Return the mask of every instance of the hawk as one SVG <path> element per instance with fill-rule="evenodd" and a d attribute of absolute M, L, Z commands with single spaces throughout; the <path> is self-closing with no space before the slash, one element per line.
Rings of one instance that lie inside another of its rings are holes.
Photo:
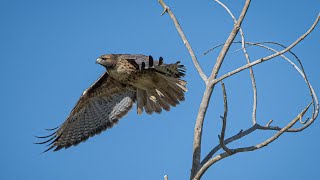
<path fill-rule="evenodd" d="M 35 144 L 43 144 L 48 143 L 48 148 L 45 152 L 52 150 L 57 151 L 63 148 L 74 146 L 103 131 L 114 126 L 122 117 L 128 113 L 134 103 L 137 103 L 137 113 L 141 115 L 144 110 L 147 114 L 157 113 L 161 113 L 162 109 L 169 111 L 171 106 L 175 107 L 179 102 L 184 100 L 184 94 L 187 90 L 185 81 L 181 79 L 185 74 L 185 66 L 181 65 L 179 61 L 173 64 L 164 64 L 162 56 L 157 60 L 153 60 L 152 56 L 148 56 L 139 54 L 107 54 L 99 57 L 96 62 L 106 68 L 106 71 L 96 82 L 83 92 L 80 98 L 63 124 L 56 128 L 48 130 L 56 130 L 51 135 L 45 136 L 36 136 L 39 138 L 48 138 L 43 142 Z"/>

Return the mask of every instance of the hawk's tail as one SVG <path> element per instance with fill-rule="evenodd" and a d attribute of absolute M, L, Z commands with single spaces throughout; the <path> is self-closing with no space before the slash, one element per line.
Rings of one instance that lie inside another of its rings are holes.
<path fill-rule="evenodd" d="M 187 92 L 186 81 L 179 79 L 185 75 L 185 67 L 178 62 L 174 64 L 170 64 L 159 66 L 155 66 L 156 71 L 156 75 L 159 77 L 159 81 L 155 83 L 156 88 L 147 90 L 137 89 L 137 113 L 140 114 L 144 111 L 142 110 L 145 109 L 146 113 L 150 114 L 154 112 L 160 113 L 163 109 L 169 111 L 171 106 L 175 107 L 180 101 L 184 101 L 184 93 Z"/>

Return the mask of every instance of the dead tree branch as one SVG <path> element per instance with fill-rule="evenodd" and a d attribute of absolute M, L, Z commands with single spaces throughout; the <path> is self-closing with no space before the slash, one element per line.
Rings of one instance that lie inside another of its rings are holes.
<path fill-rule="evenodd" d="M 285 132 L 297 132 L 301 131 L 311 125 L 317 117 L 318 115 L 319 110 L 319 106 L 318 99 L 312 86 L 309 82 L 304 70 L 301 62 L 297 55 L 290 51 L 287 51 L 290 53 L 294 56 L 299 63 L 300 67 L 300 68 L 287 57 L 286 56 L 282 54 L 280 56 L 291 64 L 299 73 L 302 76 L 306 83 L 309 89 L 312 101 L 313 108 L 312 117 L 311 119 L 302 122 L 303 126 L 299 128 L 294 129 L 290 128 Z M 250 128 L 244 131 L 241 131 L 237 134 L 225 140 L 224 144 L 228 144 L 245 136 L 252 133 L 253 132 L 258 129 L 261 130 L 276 130 L 278 131 L 283 129 L 277 126 L 271 126 L 272 121 L 274 120 L 270 120 L 265 126 L 262 126 L 258 124 L 256 124 Z M 278 52 L 279 51 L 262 44 L 275 44 L 280 46 L 284 48 L 287 48 L 281 44 L 273 42 L 260 42 L 258 43 L 246 42 L 247 45 L 261 47 L 274 52 Z M 211 150 L 201 163 L 202 165 L 208 161 L 210 160 L 210 159 L 221 147 L 222 146 L 218 145 L 216 147 Z M 240 42 L 233 42 L 236 43 L 242 43 Z M 299 120 L 302 121 L 302 119 Z"/>
<path fill-rule="evenodd" d="M 197 180 L 201 178 L 202 176 L 211 165 L 229 156 L 237 153 L 244 152 L 253 151 L 261 148 L 266 146 L 271 143 L 278 138 L 285 132 L 295 124 L 301 118 L 302 118 L 309 108 L 312 103 L 309 103 L 304 110 L 299 114 L 288 124 L 283 128 L 268 139 L 256 145 L 248 147 L 234 149 L 232 150 L 233 154 L 230 154 L 226 152 L 220 154 L 211 159 L 205 163 L 203 165 L 199 170 L 195 176 L 194 176 L 193 180 Z"/>
<path fill-rule="evenodd" d="M 290 50 L 288 50 L 288 53 L 292 54 L 298 62 L 300 66 L 298 66 L 291 60 L 283 54 L 279 55 L 281 57 L 293 66 L 298 72 L 302 77 L 306 83 L 310 92 L 310 95 L 312 99 L 313 109 L 312 118 L 304 122 L 301 123 L 306 125 L 299 128 L 291 129 L 290 129 L 286 132 L 299 132 L 310 126 L 318 116 L 319 112 L 319 102 L 316 94 L 315 91 L 309 81 L 305 72 L 302 64 L 300 59 L 299 59 L 297 55 Z M 265 45 L 266 44 L 274 44 L 286 49 L 287 47 L 279 43 L 275 42 L 256 42 L 258 43 L 250 42 L 246 42 L 244 43 L 250 46 L 255 46 L 263 48 L 271 51 L 276 53 L 280 52 L 270 47 Z M 270 126 L 272 122 L 272 119 L 265 128 L 262 129 L 269 130 L 279 130 L 282 128 L 275 126 Z M 212 48 L 205 52 L 205 54 L 206 54 L 218 47 L 222 46 L 224 44 L 220 44 Z M 232 42 L 235 43 L 243 43 L 241 42 Z"/>
<path fill-rule="evenodd" d="M 197 58 L 180 25 L 177 19 L 169 7 L 162 0 L 158 0 L 164 10 L 162 14 L 168 13 L 174 24 L 190 55 L 194 65 L 206 86 L 199 109 L 195 124 L 193 150 L 192 166 L 190 179 L 199 180 L 209 167 L 222 159 L 240 152 L 246 152 L 256 150 L 266 146 L 278 138 L 285 132 L 297 132 L 304 129 L 314 122 L 318 115 L 319 109 L 319 104 L 316 94 L 308 80 L 301 63 L 299 59 L 294 55 L 300 64 L 300 68 L 283 54 L 287 52 L 293 53 L 290 50 L 311 33 L 320 20 L 320 15 L 318 15 L 315 21 L 309 29 L 301 36 L 290 45 L 287 47 L 277 44 L 283 48 L 280 52 L 267 46 L 262 43 L 251 43 L 245 41 L 243 30 L 241 29 L 241 25 L 245 17 L 247 11 L 250 5 L 251 0 L 246 0 L 242 10 L 238 19 L 236 18 L 227 6 L 218 0 L 214 0 L 223 7 L 227 11 L 234 21 L 234 26 L 225 43 L 220 46 L 223 46 L 216 60 L 215 64 L 209 77 L 207 77 L 201 68 Z M 280 56 L 289 62 L 298 71 L 305 81 L 309 88 L 312 101 L 308 106 L 289 123 L 285 127 L 281 128 L 277 126 L 271 126 L 272 120 L 265 126 L 261 126 L 256 120 L 257 102 L 257 89 L 254 74 L 252 67 L 263 62 L 273 59 L 278 56 Z M 234 75 L 249 68 L 252 85 L 254 103 L 253 101 L 252 116 L 252 127 L 243 131 L 243 130 L 227 139 L 225 137 L 228 109 L 227 96 L 224 84 L 221 82 L 224 98 L 224 114 L 222 118 L 222 127 L 219 139 L 219 145 L 215 146 L 206 156 L 201 162 L 201 144 L 203 124 L 212 93 L 216 84 L 224 79 Z M 240 32 L 242 49 L 247 62 L 247 64 L 223 75 L 217 78 L 217 76 L 226 56 L 238 33 Z M 257 130 L 276 130 L 277 132 L 270 138 L 260 143 L 253 146 L 239 148 L 233 149 L 229 149 L 226 145 L 241 138 L 250 134 Z M 246 45 L 256 46 L 267 49 L 275 53 L 252 62 L 246 49 Z M 313 106 L 312 118 L 310 120 L 302 121 L 302 118 L 309 108 L 312 103 Z M 303 125 L 302 127 L 294 129 L 291 127 L 299 120 Z M 212 157 L 222 148 L 225 152 Z"/>
<path fill-rule="evenodd" d="M 249 68 L 250 72 L 250 76 L 253 90 L 253 105 L 252 116 L 252 120 L 253 124 L 256 124 L 256 120 L 257 104 L 257 92 L 256 83 L 254 75 L 253 68 L 251 67 Z M 240 30 L 241 40 L 242 49 L 248 64 L 251 62 L 250 58 L 245 46 L 246 44 L 244 33 L 241 27 L 240 26 L 239 32 Z M 214 0 L 225 9 L 231 17 L 233 19 L 234 23 L 237 23 L 237 21 L 230 9 L 223 3 L 218 0 Z"/>
<path fill-rule="evenodd" d="M 214 80 L 214 84 L 215 84 L 226 78 L 231 76 L 244 70 L 251 67 L 263 62 L 267 61 L 280 55 L 283 54 L 291 49 L 295 46 L 301 41 L 309 35 L 316 26 L 318 23 L 320 19 L 320 15 L 318 15 L 315 21 L 307 32 L 306 32 L 295 41 L 289 46 L 283 50 L 268 56 L 261 58 L 250 63 L 232 71 L 221 76 L 222 77 L 217 78 Z"/>
<path fill-rule="evenodd" d="M 227 153 L 231 155 L 232 154 L 234 153 L 231 150 L 227 148 L 224 142 L 225 132 L 226 128 L 228 108 L 227 97 L 225 86 L 223 82 L 221 84 L 223 93 L 224 105 L 224 114 L 222 118 L 221 116 L 222 121 L 223 121 L 220 135 L 218 136 L 220 144 L 220 145 Z"/>

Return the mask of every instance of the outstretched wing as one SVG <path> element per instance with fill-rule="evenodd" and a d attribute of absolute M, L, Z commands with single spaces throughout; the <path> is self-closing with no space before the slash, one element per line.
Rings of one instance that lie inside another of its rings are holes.
<path fill-rule="evenodd" d="M 138 77 L 141 79 L 145 79 L 145 81 L 141 80 L 140 83 L 147 82 L 152 76 L 153 82 L 153 88 L 137 89 L 137 113 L 142 114 L 144 108 L 147 114 L 151 114 L 154 112 L 160 113 L 163 109 L 169 111 L 171 106 L 176 106 L 179 102 L 184 100 L 184 94 L 187 90 L 186 85 L 186 81 L 181 79 L 185 74 L 185 67 L 179 61 L 175 63 L 171 64 L 167 64 L 163 63 L 163 59 L 161 56 L 158 60 L 154 60 L 152 56 L 147 56 L 139 54 L 124 54 L 119 57 L 122 59 L 126 59 L 130 63 L 138 70 L 142 71 L 142 75 Z M 150 85 L 150 82 L 145 84 Z"/>
<path fill-rule="evenodd" d="M 55 147 L 54 151 L 60 150 L 62 148 L 67 148 L 71 146 L 76 145 L 88 139 L 88 138 L 100 133 L 104 130 L 111 127 L 118 122 L 120 118 L 126 114 L 131 108 L 136 98 L 136 90 L 132 86 L 123 84 L 115 80 L 106 73 L 104 73 L 95 83 L 86 90 L 85 90 L 74 108 L 65 122 L 61 125 L 59 129 L 51 135 L 38 138 L 50 138 L 47 140 L 38 144 L 48 143 L 49 148 L 45 152 Z"/>

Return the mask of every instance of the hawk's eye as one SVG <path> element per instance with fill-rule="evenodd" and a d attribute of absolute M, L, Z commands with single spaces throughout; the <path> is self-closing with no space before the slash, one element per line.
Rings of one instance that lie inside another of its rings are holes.
<path fill-rule="evenodd" d="M 107 58 L 103 57 L 102 56 L 102 60 L 107 60 Z"/>

